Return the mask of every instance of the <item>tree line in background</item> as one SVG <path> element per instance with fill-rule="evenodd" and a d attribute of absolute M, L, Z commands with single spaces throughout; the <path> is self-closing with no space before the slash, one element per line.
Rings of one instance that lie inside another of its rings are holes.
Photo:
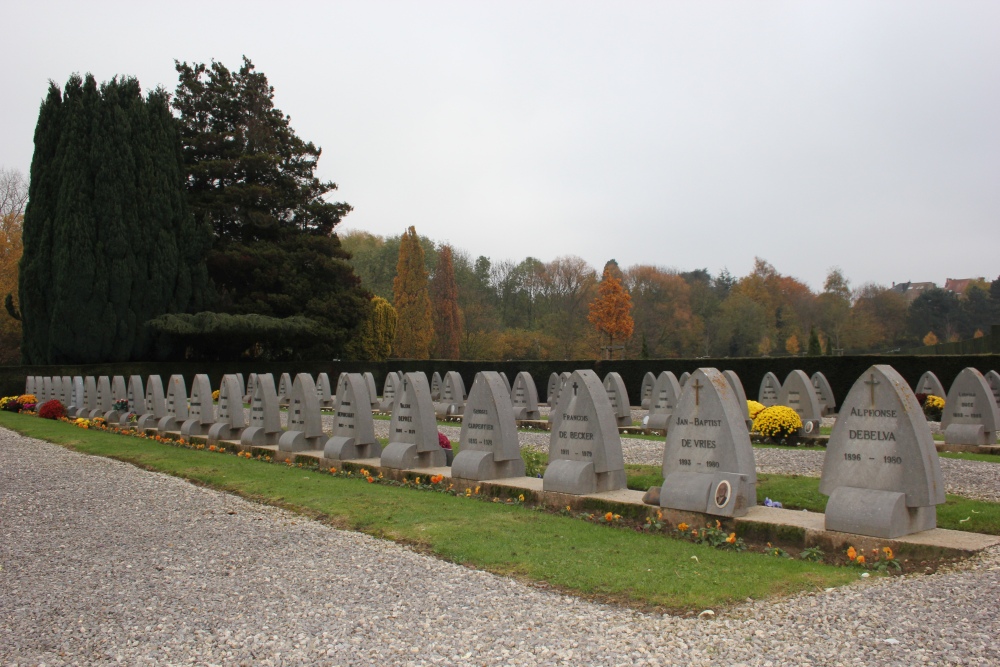
<path fill-rule="evenodd" d="M 430 357 L 464 359 L 558 359 L 614 357 L 648 358 L 885 352 L 981 335 L 1000 319 L 1000 280 L 974 282 L 961 297 L 942 289 L 929 290 L 910 303 L 902 292 L 870 282 L 854 289 L 839 269 L 831 269 L 819 294 L 758 257 L 749 275 L 737 278 L 725 270 L 714 276 L 704 269 L 682 271 L 649 265 L 636 265 L 622 269 L 611 259 L 600 273 L 579 257 L 567 256 L 544 262 L 531 256 L 519 262 L 477 257 L 419 235 L 411 228 L 403 236 L 383 237 L 359 230 L 340 235 L 362 284 L 374 294 L 398 304 L 399 272 L 425 271 L 425 281 L 451 282 L 453 275 L 454 289 L 426 292 L 430 303 L 417 314 L 398 306 L 398 331 L 432 329 L 432 336 L 458 338 L 458 351 L 435 348 Z M 425 346 L 417 350 L 399 339 L 390 354 L 395 357 L 427 358 Z M 460 317 L 450 320 L 426 314 L 458 311 Z M 418 255 L 424 260 L 415 268 L 411 257 Z"/>

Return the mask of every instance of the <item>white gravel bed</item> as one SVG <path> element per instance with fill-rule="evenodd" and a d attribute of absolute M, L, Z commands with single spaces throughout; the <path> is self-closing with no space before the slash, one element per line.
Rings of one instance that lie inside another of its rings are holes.
<path fill-rule="evenodd" d="M 110 460 L 81 455 L 0 429 L 0 664 L 9 665 L 607 665 L 1000 665 L 1000 609 L 1000 551 L 994 550 L 958 568 L 928 576 L 861 580 L 855 585 L 774 602 L 754 602 L 719 612 L 714 620 L 671 617 L 586 602 L 424 556 L 389 542 L 332 528 L 277 510 Z"/>

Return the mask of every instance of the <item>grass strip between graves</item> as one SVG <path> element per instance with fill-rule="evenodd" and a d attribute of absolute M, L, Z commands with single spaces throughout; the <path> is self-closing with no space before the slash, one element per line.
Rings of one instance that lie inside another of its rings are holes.
<path fill-rule="evenodd" d="M 0 411 L 0 425 L 84 453 L 113 458 L 318 518 L 338 527 L 395 540 L 450 561 L 551 586 L 578 595 L 645 608 L 687 612 L 723 606 L 750 598 L 765 598 L 844 584 L 859 577 L 855 569 L 751 553 L 731 552 L 630 529 L 599 525 L 577 518 L 442 493 L 377 484 L 323 474 L 316 471 L 243 459 L 233 455 L 199 451 L 100 431 L 84 430 L 70 424 Z"/>

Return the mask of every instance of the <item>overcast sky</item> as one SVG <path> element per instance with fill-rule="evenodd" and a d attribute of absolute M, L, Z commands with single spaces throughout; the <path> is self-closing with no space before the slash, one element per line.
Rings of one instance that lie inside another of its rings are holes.
<path fill-rule="evenodd" d="M 245 53 L 270 80 L 278 108 L 290 115 L 296 133 L 324 148 L 318 175 L 339 184 L 337 198 L 355 207 L 341 227 L 392 236 L 412 224 L 423 235 L 496 260 L 577 254 L 599 269 L 611 257 L 624 267 L 637 263 L 747 274 L 756 256 L 819 289 L 830 266 L 840 266 L 855 286 L 865 282 L 932 281 L 1000 273 L 1000 2 L 986 2 L 550 2 L 429 2 L 25 2 L 5 0 L 0 165 L 28 171 L 37 112 L 50 78 L 62 85 L 73 72 L 92 72 L 100 82 L 118 74 L 135 75 L 145 89 L 177 86 L 173 61 L 206 62 L 215 59 L 235 69 Z"/>

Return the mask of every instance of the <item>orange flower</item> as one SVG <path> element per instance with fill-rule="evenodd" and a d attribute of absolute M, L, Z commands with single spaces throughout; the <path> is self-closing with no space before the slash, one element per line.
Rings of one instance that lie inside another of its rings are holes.
<path fill-rule="evenodd" d="M 857 553 L 854 547 L 852 545 L 847 551 L 847 556 L 849 560 L 854 561 L 857 557 Z"/>
<path fill-rule="evenodd" d="M 734 531 L 732 534 L 731 532 L 729 536 L 726 540 L 726 542 L 730 544 L 734 544 L 736 540 L 736 535 Z"/>
<path fill-rule="evenodd" d="M 329 470 L 330 474 L 335 474 L 337 473 L 337 469 L 335 467 L 331 467 Z"/>
<path fill-rule="evenodd" d="M 613 518 L 613 513 L 609 511 L 609 512 L 606 513 L 605 518 L 606 522 L 611 522 Z"/>
<path fill-rule="evenodd" d="M 721 529 L 721 522 L 718 520 L 716 520 L 716 529 Z"/>
<path fill-rule="evenodd" d="M 685 522 L 681 522 L 677 527 L 680 532 L 685 532 L 688 530 L 689 526 Z"/>
<path fill-rule="evenodd" d="M 368 475 L 367 480 L 369 483 L 373 483 L 374 482 L 374 478 Z"/>
<path fill-rule="evenodd" d="M 443 479 L 443 475 L 435 475 L 431 477 L 431 482 L 432 484 L 436 484 L 440 483 Z"/>
<path fill-rule="evenodd" d="M 216 446 L 214 445 L 210 445 L 209 447 L 209 451 L 216 451 Z"/>
<path fill-rule="evenodd" d="M 856 562 L 860 565 L 861 565 L 865 563 L 865 556 L 863 555 L 858 555 Z"/>
<path fill-rule="evenodd" d="M 894 557 L 893 550 L 889 547 L 884 547 L 883 552 L 887 560 L 892 560 Z"/>
<path fill-rule="evenodd" d="M 418 486 L 420 483 L 420 478 L 419 476 L 415 478 L 415 482 Z"/>
<path fill-rule="evenodd" d="M 368 477 L 369 473 L 366 469 L 362 468 L 360 471 L 360 475 Z"/>

